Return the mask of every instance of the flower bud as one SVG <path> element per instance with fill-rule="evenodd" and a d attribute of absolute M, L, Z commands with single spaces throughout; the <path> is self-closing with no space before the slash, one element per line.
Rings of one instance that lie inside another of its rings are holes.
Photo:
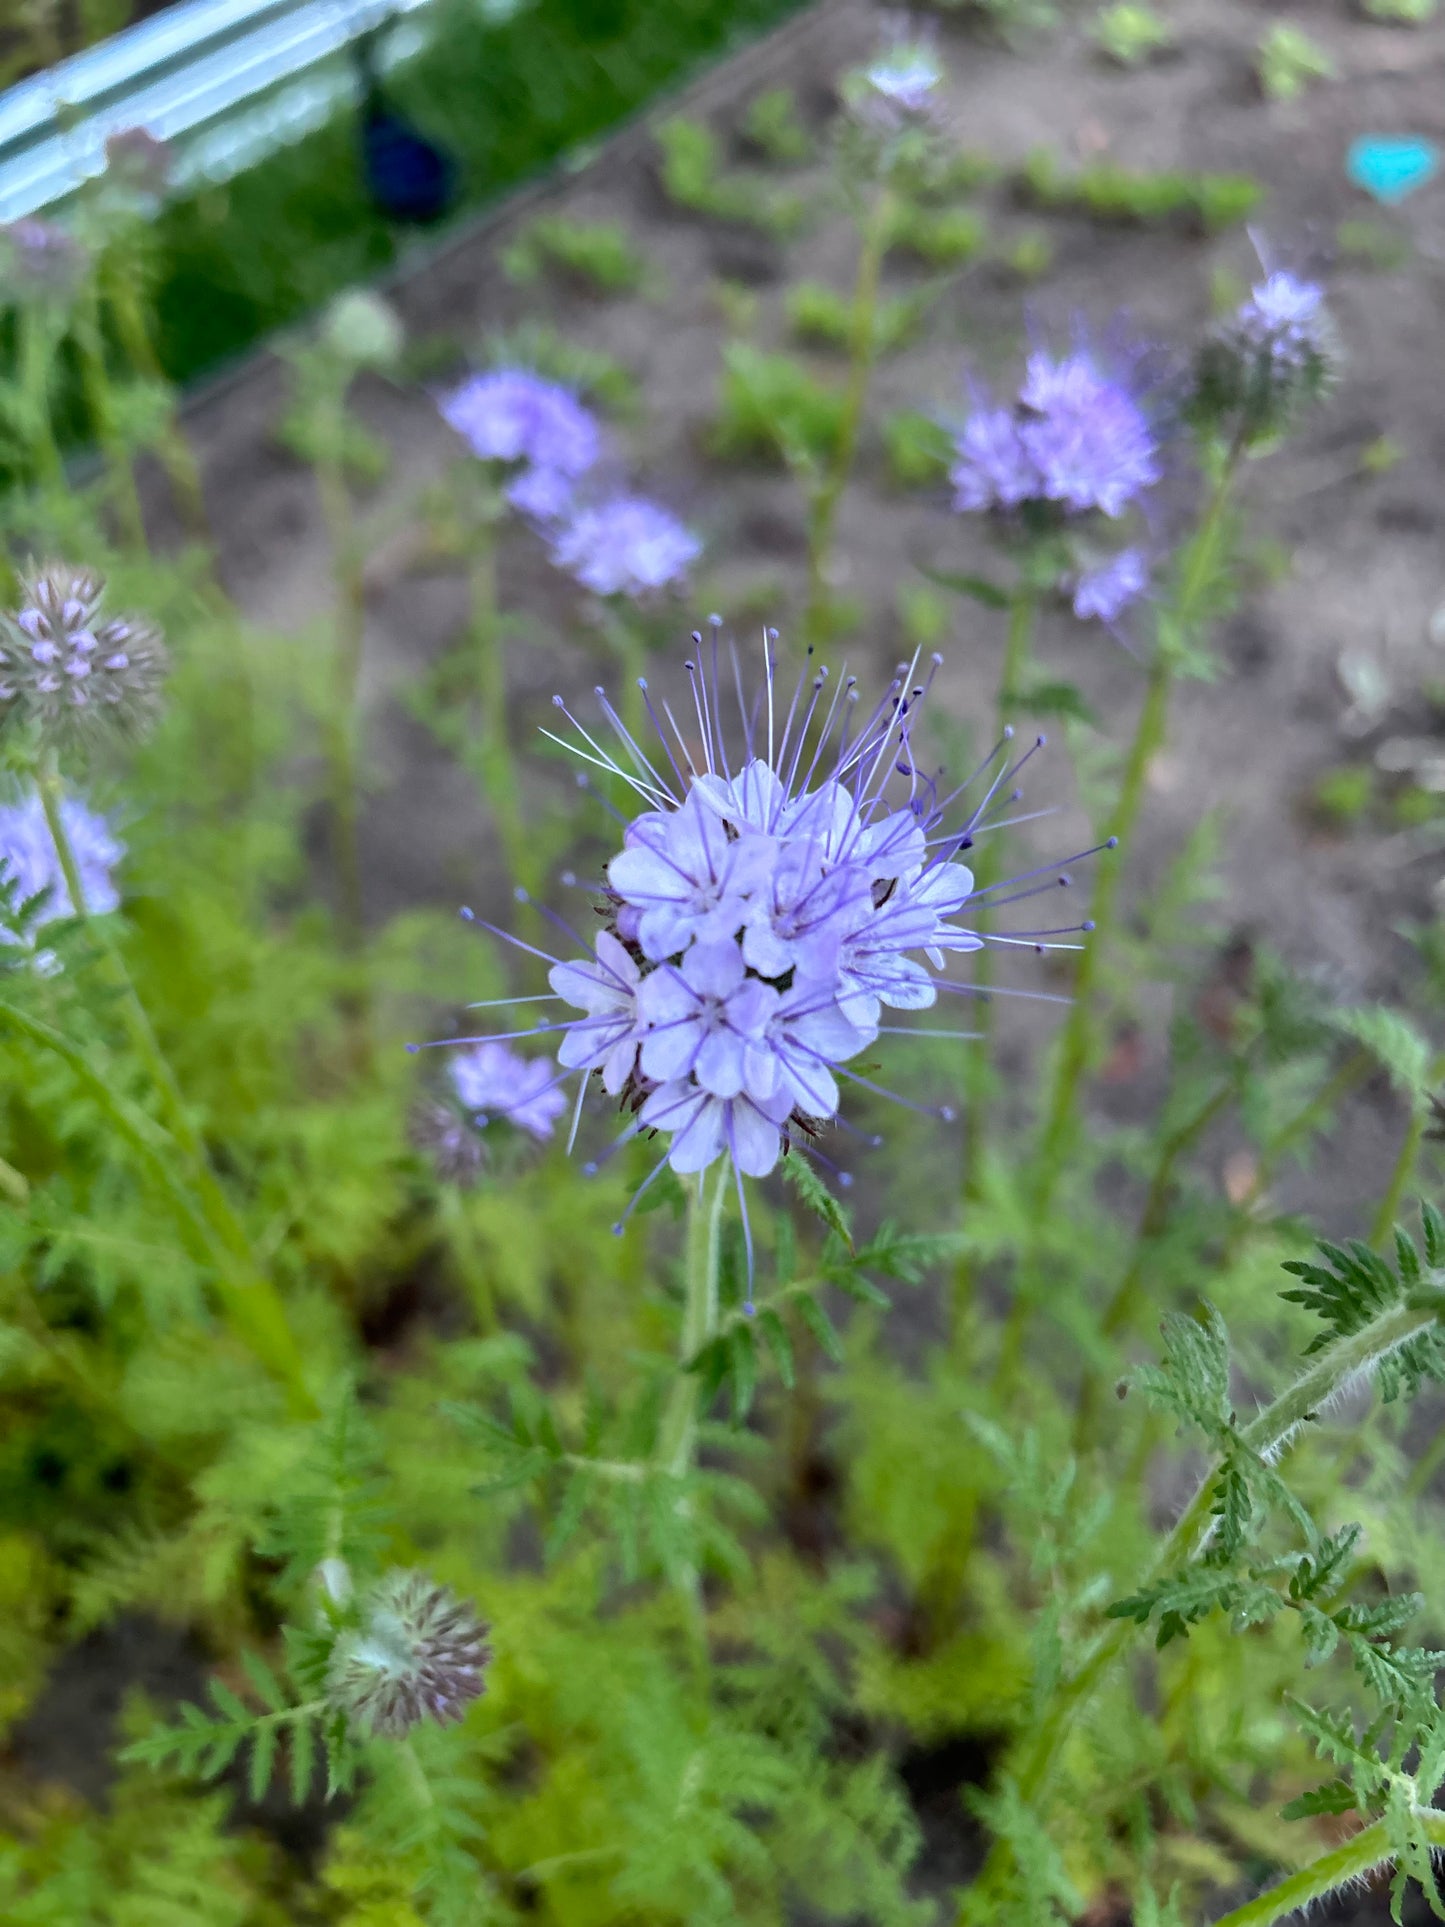
<path fill-rule="evenodd" d="M 0 616 L 0 722 L 30 722 L 52 746 L 106 730 L 134 734 L 149 726 L 157 713 L 168 659 L 158 634 L 147 622 L 125 616 L 98 620 L 105 580 L 96 573 L 56 562 L 20 582 L 25 598 L 19 610 Z"/>
<path fill-rule="evenodd" d="M 354 290 L 343 294 L 331 303 L 322 320 L 321 339 L 328 350 L 355 369 L 385 370 L 394 366 L 402 354 L 405 338 L 402 323 L 392 307 L 378 296 L 365 291 Z"/>
<path fill-rule="evenodd" d="M 1249 446 L 1281 434 L 1299 412 L 1327 392 L 1339 360 L 1337 338 L 1320 287 L 1278 270 L 1257 285 L 1235 314 L 1217 328 L 1199 352 L 1190 409 L 1194 417 Z"/>
<path fill-rule="evenodd" d="M 418 1572 L 396 1571 L 385 1576 L 363 1601 L 359 1625 L 336 1642 L 327 1673 L 327 1696 L 359 1734 L 402 1738 L 429 1716 L 442 1724 L 461 1720 L 469 1703 L 483 1693 L 491 1654 L 486 1625 L 454 1593 Z"/>

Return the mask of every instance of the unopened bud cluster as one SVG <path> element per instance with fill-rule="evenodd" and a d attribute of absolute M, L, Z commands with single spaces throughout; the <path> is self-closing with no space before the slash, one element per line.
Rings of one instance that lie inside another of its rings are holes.
<path fill-rule="evenodd" d="M 101 730 L 134 735 L 150 724 L 158 713 L 168 658 L 157 632 L 136 617 L 99 617 L 105 579 L 90 571 L 53 563 L 22 583 L 23 601 L 18 609 L 0 617 L 0 718 L 7 722 L 32 725 L 45 744 L 54 745 Z"/>
<path fill-rule="evenodd" d="M 486 1625 L 451 1590 L 412 1570 L 387 1573 L 362 1599 L 356 1626 L 342 1634 L 332 1651 L 326 1678 L 327 1697 L 359 1735 L 401 1738 L 428 1718 L 444 1724 L 461 1720 L 469 1704 L 484 1692 L 491 1654 Z"/>
<path fill-rule="evenodd" d="M 1253 289 L 1250 296 L 1205 342 L 1196 364 L 1192 410 L 1196 418 L 1247 447 L 1280 434 L 1302 410 L 1321 397 L 1331 384 L 1339 361 L 1337 339 L 1320 287 L 1278 270 Z"/>

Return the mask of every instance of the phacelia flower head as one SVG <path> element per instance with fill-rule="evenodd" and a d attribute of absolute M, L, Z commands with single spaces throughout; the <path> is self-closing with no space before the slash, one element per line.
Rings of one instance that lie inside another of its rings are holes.
<path fill-rule="evenodd" d="M 509 367 L 473 376 L 441 399 L 440 412 L 478 458 L 514 466 L 517 470 L 506 492 L 516 508 L 542 519 L 556 518 L 569 507 L 576 482 L 596 465 L 603 447 L 599 422 L 570 389 L 523 368 Z"/>
<path fill-rule="evenodd" d="M 449 1589 L 412 1570 L 388 1573 L 361 1601 L 358 1626 L 343 1633 L 333 1649 L 326 1677 L 327 1697 L 359 1735 L 402 1738 L 429 1717 L 442 1725 L 461 1720 L 469 1704 L 484 1692 L 491 1653 L 485 1623 Z"/>
<path fill-rule="evenodd" d="M 89 267 L 89 253 L 84 244 L 60 224 L 35 217 L 28 217 L 0 226 L 0 298 L 8 302 L 67 303 L 77 292 Z"/>
<path fill-rule="evenodd" d="M 1339 360 L 1338 339 L 1320 287 L 1284 271 L 1273 271 L 1253 289 L 1248 299 L 1208 338 L 1198 357 L 1192 406 L 1194 415 L 1248 445 L 1278 435 L 1305 406 L 1321 397 L 1333 379 Z"/>
<path fill-rule="evenodd" d="M 0 944 L 29 945 L 35 931 L 47 923 L 76 914 L 40 797 L 34 791 L 19 802 L 0 806 L 0 881 L 6 885 L 12 909 L 24 912 L 24 934 L 0 924 Z M 111 872 L 125 854 L 125 846 L 113 834 L 105 817 L 75 798 L 64 797 L 60 806 L 62 824 L 74 857 L 87 914 L 106 914 L 119 907 L 120 897 Z M 50 953 L 38 953 L 41 964 L 51 961 Z"/>
<path fill-rule="evenodd" d="M 171 182 L 175 163 L 175 151 L 171 144 L 158 138 L 143 126 L 119 129 L 106 139 L 104 148 L 108 178 L 124 192 L 149 202 L 164 197 Z"/>
<path fill-rule="evenodd" d="M 486 1039 L 450 1059 L 449 1073 L 456 1096 L 479 1129 L 494 1118 L 502 1118 L 542 1142 L 551 1137 L 557 1119 L 568 1106 L 550 1063 L 539 1058 L 525 1058 L 499 1040 Z"/>
<path fill-rule="evenodd" d="M 950 473 L 957 508 L 967 511 L 1013 510 L 1030 503 L 1048 508 L 1056 517 L 1094 512 L 1116 519 L 1163 478 L 1157 431 L 1128 380 L 1104 367 L 1092 349 L 1079 345 L 1061 358 L 1040 347 L 1030 354 L 1015 406 L 1009 410 L 980 398 L 956 441 L 957 460 Z"/>
<path fill-rule="evenodd" d="M 933 32 L 901 18 L 888 25 L 872 58 L 845 76 L 840 89 L 843 111 L 837 126 L 838 162 L 844 179 L 879 182 L 900 174 L 914 176 L 930 174 L 942 158 L 943 93 L 946 74 Z"/>
<path fill-rule="evenodd" d="M 93 572 L 53 563 L 21 582 L 23 601 L 18 610 L 0 616 L 0 721 L 33 725 L 44 740 L 58 744 L 107 730 L 131 734 L 140 733 L 157 717 L 168 658 L 156 630 L 137 617 L 100 617 L 104 579 Z"/>
<path fill-rule="evenodd" d="M 597 505 L 580 507 L 556 529 L 551 542 L 553 562 L 597 595 L 639 599 L 682 584 L 702 549 L 701 541 L 663 506 L 641 496 L 621 496 Z"/>
<path fill-rule="evenodd" d="M 1110 626 L 1116 623 L 1126 608 L 1143 595 L 1148 587 L 1149 573 L 1147 559 L 1138 548 L 1126 548 L 1106 560 L 1092 564 L 1080 571 L 1075 581 L 1072 596 L 1073 613 L 1081 620 L 1098 620 Z"/>
<path fill-rule="evenodd" d="M 415 1148 L 426 1155 L 438 1179 L 463 1189 L 470 1188 L 478 1178 L 487 1159 L 482 1133 L 452 1104 L 429 1095 L 417 1100 L 409 1118 L 409 1138 Z"/>
<path fill-rule="evenodd" d="M 869 1081 L 844 1068 L 888 1031 L 887 1010 L 921 1011 L 970 987 L 947 976 L 949 961 L 993 942 L 1043 949 L 1068 930 L 979 935 L 967 918 L 1002 888 L 1011 902 L 1069 881 L 1050 868 L 1047 882 L 977 888 L 964 854 L 1019 796 L 1011 784 L 1021 765 L 1001 742 L 980 773 L 983 794 L 969 805 L 916 765 L 913 733 L 932 678 L 905 664 L 871 711 L 862 703 L 856 681 L 807 664 L 790 696 L 776 688 L 775 631 L 764 639 L 764 690 L 747 700 L 739 659 L 720 667 L 716 621 L 709 658 L 686 664 L 693 698 L 686 726 L 641 685 L 659 743 L 644 747 L 598 690 L 606 738 L 573 722 L 580 759 L 628 785 L 638 805 L 599 886 L 600 931 L 574 955 L 550 958 L 549 985 L 564 1013 L 526 1033 L 555 1039 L 562 1074 L 581 1073 L 572 1132 L 593 1079 L 628 1117 L 619 1144 L 642 1132 L 663 1138 L 665 1153 L 653 1172 L 699 1173 L 724 1160 L 743 1198 L 742 1178 L 766 1176 L 788 1151 L 818 1153 L 815 1138 L 839 1113 L 839 1080 Z M 738 727 L 725 726 L 724 686 L 737 689 Z"/>

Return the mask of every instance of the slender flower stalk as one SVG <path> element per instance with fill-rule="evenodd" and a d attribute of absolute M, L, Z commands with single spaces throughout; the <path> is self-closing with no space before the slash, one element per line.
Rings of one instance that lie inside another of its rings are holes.
<path fill-rule="evenodd" d="M 364 906 L 359 836 L 360 803 L 358 769 L 360 728 L 359 691 L 364 641 L 365 612 L 364 547 L 360 539 L 344 466 L 342 396 L 337 394 L 332 434 L 323 431 L 314 456 L 321 505 L 330 541 L 336 597 L 331 698 L 325 722 L 331 809 L 331 831 L 339 934 L 356 973 L 350 998 L 357 1057 L 362 1066 L 370 1061 L 370 1001 L 364 966 Z"/>
<path fill-rule="evenodd" d="M 113 319 L 120 347 L 135 373 L 167 394 L 169 401 L 157 448 L 183 518 L 191 536 L 213 548 L 214 538 L 208 522 L 198 464 L 180 423 L 173 388 L 160 362 L 141 295 L 141 284 L 134 260 L 109 250 L 101 262 L 102 289 Z"/>
<path fill-rule="evenodd" d="M 962 1193 L 965 1211 L 979 1200 L 988 1129 L 988 1108 L 993 1089 L 992 1037 L 995 1000 L 989 994 L 993 976 L 993 951 L 986 945 L 975 960 L 972 981 L 978 998 L 974 1018 L 979 1040 L 967 1055 L 964 1077 L 964 1160 Z M 1026 675 L 1037 614 L 1037 594 L 1026 562 L 1011 597 L 996 703 L 996 729 L 1000 739 L 1011 725 L 1015 704 Z M 966 1252 L 955 1267 L 951 1321 L 957 1339 L 966 1333 L 973 1292 L 973 1264 Z M 981 845 L 974 864 L 979 890 L 993 890 L 1003 874 L 1005 842 L 1002 833 Z M 989 913 L 984 910 L 978 925 L 981 935 L 989 930 Z"/>
<path fill-rule="evenodd" d="M 57 355 L 64 324 L 49 307 L 24 303 L 16 312 L 17 370 L 24 431 L 41 485 L 56 488 L 64 483 L 64 463 L 55 433 L 52 408 Z"/>
<path fill-rule="evenodd" d="M 81 288 L 74 311 L 72 333 L 79 361 L 82 386 L 108 475 L 112 502 L 124 542 L 139 553 L 147 549 L 147 538 L 134 468 L 115 405 L 112 380 L 105 353 L 98 286 L 92 274 Z"/>
<path fill-rule="evenodd" d="M 721 1224 L 727 1189 L 725 1168 L 719 1167 L 709 1188 L 708 1172 L 700 1172 L 689 1190 L 686 1225 L 683 1315 L 679 1343 L 679 1368 L 659 1428 L 656 1461 L 677 1479 L 687 1476 L 693 1465 L 699 1413 L 699 1379 L 690 1367 L 699 1352 L 710 1342 L 717 1330 Z"/>
<path fill-rule="evenodd" d="M 1378 1247 L 1386 1245 L 1391 1238 L 1405 1192 L 1414 1177 L 1429 1117 L 1429 1106 L 1422 1093 L 1412 1100 L 1411 1115 L 1385 1191 L 1378 1206 L 1369 1234 L 1369 1242 Z M 1432 1063 L 1426 1079 L 1426 1089 L 1433 1088 L 1445 1074 L 1445 1058 L 1438 1058 Z"/>
<path fill-rule="evenodd" d="M 504 631 L 497 600 L 494 528 L 486 525 L 472 529 L 469 571 L 470 599 L 470 634 L 480 715 L 475 754 L 475 769 L 491 811 L 510 876 L 515 884 L 532 893 L 541 881 L 534 839 L 528 836 L 523 819 L 507 709 L 507 678 Z"/>
<path fill-rule="evenodd" d="M 1242 450 L 1237 444 L 1221 465 L 1198 529 L 1187 549 L 1172 607 L 1163 613 L 1144 696 L 1107 831 L 1112 844 L 1125 847 L 1136 826 L 1150 766 L 1167 740 L 1169 704 L 1182 649 L 1196 640 L 1222 564 L 1229 501 Z M 1041 1133 L 1033 1180 L 1033 1204 L 1040 1217 L 1047 1213 L 1077 1127 L 1077 1109 L 1083 1080 L 1096 1050 L 1101 976 L 1118 913 L 1124 860 L 1117 856 L 1102 864 L 1093 902 L 1093 934 L 1077 960 L 1072 1006 L 1062 1034 L 1050 1097 Z"/>
<path fill-rule="evenodd" d="M 1134 1241 L 1130 1260 L 1104 1311 L 1100 1325 L 1100 1336 L 1111 1341 L 1127 1331 L 1139 1314 L 1141 1290 L 1148 1262 L 1168 1227 L 1174 1179 L 1181 1159 L 1239 1094 L 1239 1075 L 1232 1076 L 1213 1092 L 1185 1122 L 1161 1141 Z M 1094 1446 L 1104 1394 L 1099 1371 L 1087 1367 L 1080 1386 L 1074 1433 L 1074 1454 L 1080 1457 Z"/>
<path fill-rule="evenodd" d="M 1379 1869 L 1392 1865 L 1395 1857 L 1388 1822 L 1380 1820 L 1360 1830 L 1341 1845 L 1331 1849 L 1242 1906 L 1219 1918 L 1214 1927 L 1274 1927 L 1274 1923 L 1292 1918 L 1335 1893 L 1354 1886 Z M 1445 1814 L 1430 1806 L 1415 1805 L 1409 1817 L 1436 1853 L 1445 1851 Z"/>
<path fill-rule="evenodd" d="M 1305 1424 L 1316 1418 L 1346 1388 L 1417 1337 L 1440 1324 L 1445 1308 L 1445 1277 L 1431 1273 L 1428 1286 L 1320 1353 L 1291 1386 L 1240 1432 L 1245 1449 L 1268 1462 L 1277 1457 Z M 1142 1629 L 1136 1621 L 1119 1618 L 1098 1634 L 1075 1671 L 1061 1679 L 1021 1744 L 1010 1777 L 1024 1806 L 1042 1805 L 1062 1764 L 1067 1744 L 1086 1708 L 1135 1644 Z M 1222 1462 L 1213 1462 L 1174 1529 L 1166 1536 L 1138 1589 L 1189 1566 L 1205 1550 L 1215 1533 L 1215 1484 Z M 992 1917 L 1003 1884 L 1015 1866 L 1014 1850 L 1000 1838 L 993 1845 L 975 1886 L 964 1898 L 959 1917 L 960 1927 Z"/>
<path fill-rule="evenodd" d="M 829 631 L 831 598 L 830 571 L 838 510 L 852 472 L 877 350 L 878 314 L 881 273 L 894 217 L 895 199 L 886 185 L 876 189 L 861 225 L 859 256 L 852 299 L 848 373 L 836 441 L 830 459 L 811 497 L 808 533 L 808 592 L 801 628 L 805 642 L 815 644 L 826 640 Z"/>

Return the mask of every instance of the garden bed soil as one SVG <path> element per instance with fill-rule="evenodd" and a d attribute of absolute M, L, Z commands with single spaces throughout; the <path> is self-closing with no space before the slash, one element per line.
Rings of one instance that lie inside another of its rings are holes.
<path fill-rule="evenodd" d="M 1222 897 L 1207 913 L 1223 933 L 1269 946 L 1349 1000 L 1408 1000 L 1418 967 L 1400 927 L 1433 916 L 1442 860 L 1407 834 L 1330 831 L 1305 804 L 1323 774 L 1370 753 L 1381 735 L 1429 733 L 1423 686 L 1443 679 L 1445 587 L 1444 179 L 1386 215 L 1346 181 L 1345 150 L 1359 133 L 1410 131 L 1445 141 L 1445 17 L 1419 31 L 1371 24 L 1341 5 L 1297 7 L 1291 16 L 1332 54 L 1339 76 L 1285 105 L 1260 98 L 1250 56 L 1270 13 L 1244 0 L 1177 0 L 1178 54 L 1138 73 L 1105 66 L 1073 29 L 1029 44 L 1024 58 L 956 20 L 942 26 L 951 119 L 960 143 L 1009 166 L 1046 147 L 1067 167 L 1104 156 L 1128 168 L 1247 172 L 1265 184 L 1260 245 L 1324 278 L 1349 356 L 1336 396 L 1249 476 L 1243 503 L 1251 539 L 1278 545 L 1288 566 L 1255 582 L 1219 634 L 1220 677 L 1181 689 L 1169 746 L 1152 768 L 1128 886 L 1141 903 L 1207 812 L 1220 812 Z M 645 490 L 679 509 L 706 536 L 708 560 L 676 617 L 679 640 L 707 610 L 757 606 L 764 587 L 786 638 L 804 583 L 804 515 L 791 481 L 774 469 L 716 464 L 705 453 L 727 327 L 718 282 L 746 282 L 757 298 L 757 339 L 783 345 L 783 254 L 768 238 L 674 210 L 660 194 L 649 126 L 621 134 L 586 169 L 521 197 L 498 217 L 414 260 L 390 289 L 414 337 L 448 336 L 481 353 L 489 336 L 540 312 L 567 337 L 615 356 L 639 378 L 646 408 L 626 437 L 630 464 Z M 904 646 L 894 595 L 922 558 L 959 570 L 990 567 L 984 528 L 949 513 L 945 496 L 904 492 L 890 482 L 875 426 L 887 410 L 960 407 L 967 372 L 1005 377 L 1017 366 L 1022 318 L 1055 336 L 1124 308 L 1141 336 L 1183 349 L 1210 312 L 1211 276 L 1254 272 L 1250 239 L 1031 212 L 1003 185 L 978 194 L 991 242 L 939 298 L 919 339 L 881 369 L 858 477 L 842 508 L 840 587 L 862 610 L 846 652 L 857 669 L 888 670 Z M 368 915 L 502 899 L 505 885 L 493 835 L 468 778 L 406 710 L 405 689 L 458 641 L 467 615 L 464 575 L 391 540 L 378 543 L 370 567 L 364 664 L 370 796 L 363 826 Z M 297 631 L 325 617 L 327 549 L 311 477 L 277 440 L 285 380 L 277 360 L 265 354 L 188 406 L 227 586 L 256 621 Z M 521 529 L 503 544 L 502 598 L 530 619 L 509 660 L 510 737 L 521 746 L 547 718 L 554 689 L 578 698 L 612 670 L 572 588 Z M 883 12 L 859 0 L 816 8 L 708 77 L 681 104 L 727 133 L 763 86 L 792 85 L 815 123 L 827 110 L 833 79 L 872 45 Z M 658 272 L 663 289 L 605 302 L 564 286 L 513 288 L 497 258 L 519 227 L 541 210 L 625 221 Z M 1399 1143 L 1403 1110 L 1380 1082 L 1350 1101 L 1312 1170 L 1281 1178 L 1275 1199 L 1334 1233 L 1360 1233 Z M 358 404 L 393 452 L 390 473 L 369 510 L 378 525 L 457 454 L 426 392 L 369 382 Z M 1040 661 L 1078 684 L 1114 742 L 1130 730 L 1143 687 L 1140 662 L 1107 635 L 1057 618 L 1040 637 Z M 940 693 L 949 711 L 987 729 L 1001 653 L 1000 617 L 961 601 L 951 607 Z M 1167 1054 L 1161 1007 L 1098 1088 L 1097 1105 L 1118 1120 L 1152 1115 Z M 1030 795 L 1058 812 L 1031 832 L 1041 853 L 1081 848 L 1091 837 L 1063 751 L 1046 756 Z M 788 271 L 846 289 L 856 246 L 844 214 L 827 212 L 789 249 Z M 1368 733 L 1356 734 L 1338 665 L 1344 652 L 1373 659 L 1394 694 Z M 1045 1006 L 1006 1007 L 999 1048 L 1017 1082 L 1058 1019 Z M 1334 247 L 1340 222 L 1364 220 L 1399 239 L 1399 265 L 1374 265 Z M 1027 231 L 1049 236 L 1055 265 L 1030 289 L 998 260 Z M 930 1141 L 941 1178 L 957 1171 L 957 1138 L 940 1131 Z M 1363 458 L 1387 436 L 1399 447 L 1393 467 L 1371 469 Z M 923 270 L 898 260 L 887 271 L 891 289 L 916 284 Z M 821 180 L 806 171 L 789 179 L 822 208 Z M 559 777 L 540 760 L 525 776 L 539 794 Z"/>

